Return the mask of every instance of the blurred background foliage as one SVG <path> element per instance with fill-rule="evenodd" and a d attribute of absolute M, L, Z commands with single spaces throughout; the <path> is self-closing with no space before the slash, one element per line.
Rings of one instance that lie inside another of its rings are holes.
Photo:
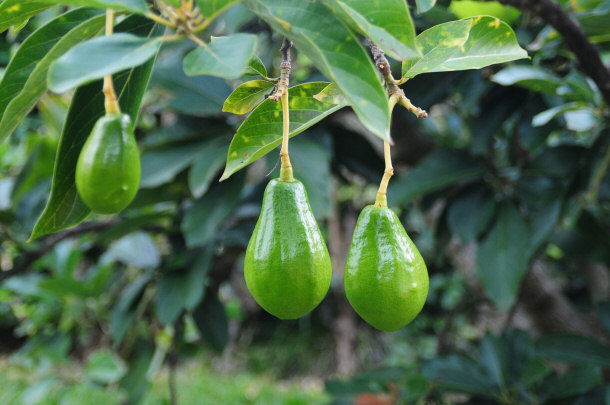
<path fill-rule="evenodd" d="M 48 198 L 56 149 L 70 99 L 48 93 L 0 150 L 0 404 L 169 403 L 172 390 L 181 403 L 256 404 L 610 404 L 610 187 L 609 110 L 595 84 L 581 72 L 561 36 L 539 17 L 493 3 L 441 0 L 421 15 L 411 8 L 418 32 L 438 23 L 472 15 L 491 14 L 509 21 L 532 59 L 475 71 L 436 73 L 420 76 L 403 86 L 408 97 L 431 114 L 419 122 L 403 109 L 395 109 L 392 127 L 396 175 L 390 183 L 389 200 L 426 260 L 431 278 L 430 296 L 421 315 L 403 330 L 391 334 L 378 332 L 360 320 L 346 302 L 342 284 L 342 267 L 359 211 L 372 202 L 383 171 L 382 142 L 364 128 L 350 109 L 343 109 L 294 139 L 290 148 L 296 175 L 305 185 L 333 258 L 334 280 L 325 301 L 309 315 L 297 321 L 279 321 L 261 310 L 248 294 L 243 277 L 243 254 L 257 218 L 264 186 L 278 171 L 275 152 L 222 183 L 217 183 L 231 137 L 244 118 L 221 113 L 223 102 L 240 81 L 185 76 L 181 67 L 185 44 L 167 44 L 161 51 L 138 123 L 137 136 L 142 152 L 142 185 L 135 202 L 117 217 L 94 216 L 75 228 L 25 243 Z M 228 9 L 206 32 L 215 36 L 244 30 L 259 36 L 257 53 L 276 76 L 281 39 L 240 4 Z M 562 3 L 597 46 L 606 65 L 610 60 L 610 1 L 574 0 Z M 0 36 L 0 66 L 6 66 L 12 53 L 28 34 L 62 10 L 56 6 L 36 16 L 21 30 Z M 324 79 L 307 58 L 296 52 L 293 84 Z M 421 11 L 434 2 L 417 0 Z"/>

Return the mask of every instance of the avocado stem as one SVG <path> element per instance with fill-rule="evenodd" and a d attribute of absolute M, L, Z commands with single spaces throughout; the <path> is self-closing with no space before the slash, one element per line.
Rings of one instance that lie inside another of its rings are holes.
<path fill-rule="evenodd" d="M 115 91 L 112 79 L 112 75 L 105 75 L 103 83 L 103 93 L 105 97 L 105 109 L 107 115 L 114 114 L 120 114 L 120 108 L 118 102 L 117 96 Z M 114 18 L 114 11 L 110 9 L 106 9 L 106 36 L 109 36 L 113 34 Z"/>
<path fill-rule="evenodd" d="M 283 131 L 282 146 L 280 152 L 281 165 L 280 174 L 280 180 L 285 181 L 294 181 L 293 172 L 288 152 L 290 119 L 289 114 L 289 95 L 287 89 L 282 95 L 281 99 L 283 115 Z"/>
<path fill-rule="evenodd" d="M 280 152 L 281 167 L 280 172 L 280 180 L 289 182 L 294 181 L 292 166 L 290 161 L 288 147 L 290 135 L 289 93 L 289 84 L 291 68 L 291 61 L 290 50 L 292 46 L 292 42 L 284 37 L 280 50 L 282 54 L 282 61 L 280 67 L 280 78 L 273 94 L 269 98 L 272 102 L 277 102 L 281 99 L 283 116 L 283 127 L 282 144 Z"/>
<path fill-rule="evenodd" d="M 378 191 L 375 203 L 375 206 L 382 207 L 387 207 L 387 189 L 390 179 L 394 173 L 391 157 L 391 149 L 389 141 L 384 141 L 384 153 L 385 167 L 384 174 L 381 181 Z M 389 99 L 389 104 L 390 116 L 395 106 L 400 100 L 400 95 L 392 94 Z"/>

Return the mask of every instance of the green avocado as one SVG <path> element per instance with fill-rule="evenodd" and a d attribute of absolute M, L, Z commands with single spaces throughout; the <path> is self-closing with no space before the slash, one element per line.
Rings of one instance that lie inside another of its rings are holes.
<path fill-rule="evenodd" d="M 306 191 L 302 183 L 296 180 L 288 181 L 276 179 L 270 181 L 265 191 L 260 215 L 246 251 L 244 270 L 247 287 L 260 306 L 273 315 L 281 319 L 296 319 L 313 310 L 322 300 L 329 289 L 332 273 L 330 256 L 309 204 Z"/>
<path fill-rule="evenodd" d="M 75 177 L 77 190 L 82 200 L 94 211 L 105 214 L 117 213 L 129 205 L 137 193 L 141 176 L 140 156 L 129 115 L 112 114 L 101 117 L 96 123 L 81 151 L 77 163 Z"/>
<path fill-rule="evenodd" d="M 418 250 L 407 234 L 395 213 L 387 207 L 369 205 L 363 209 L 357 222 L 347 259 L 344 277 L 345 289 L 348 300 L 357 313 L 367 322 L 381 331 L 394 331 L 403 327 L 414 319 L 422 309 L 428 293 L 429 281 L 426 266 Z"/>

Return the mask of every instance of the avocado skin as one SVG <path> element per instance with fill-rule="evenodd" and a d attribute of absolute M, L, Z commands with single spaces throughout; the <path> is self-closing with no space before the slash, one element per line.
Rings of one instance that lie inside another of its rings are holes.
<path fill-rule="evenodd" d="M 89 208 L 99 213 L 108 214 L 119 212 L 129 205 L 138 191 L 141 173 L 140 155 L 134 134 L 131 120 L 128 114 L 114 114 L 101 117 L 96 123 L 91 133 L 82 149 L 77 162 L 75 177 L 76 187 L 81 198 Z"/>
<path fill-rule="evenodd" d="M 296 319 L 313 310 L 322 300 L 329 289 L 332 273 L 330 256 L 310 206 L 305 188 L 299 180 L 287 181 L 272 179 L 265 189 L 261 213 L 246 251 L 244 270 L 247 287 L 259 305 L 271 314 L 281 319 Z"/>
<path fill-rule="evenodd" d="M 369 205 L 363 209 L 357 222 L 347 259 L 344 278 L 346 295 L 353 308 L 363 319 L 377 329 L 388 332 L 398 330 L 413 320 L 421 310 L 428 294 L 429 280 L 426 266 L 418 250 L 407 234 L 395 213 L 388 208 Z"/>

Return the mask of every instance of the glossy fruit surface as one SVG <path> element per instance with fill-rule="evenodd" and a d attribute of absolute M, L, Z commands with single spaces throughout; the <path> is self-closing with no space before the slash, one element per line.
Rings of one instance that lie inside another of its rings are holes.
<path fill-rule="evenodd" d="M 130 117 L 126 114 L 120 114 L 102 116 L 96 123 L 90 135 L 82 149 L 77 163 L 75 177 L 76 186 L 81 199 L 94 211 L 107 214 L 119 212 L 129 205 L 137 193 L 141 175 L 140 157 Z"/>
<path fill-rule="evenodd" d="M 383 331 L 392 331 L 400 329 L 413 320 L 421 310 L 428 294 L 429 280 L 426 266 L 418 250 L 407 234 L 395 213 L 388 208 L 369 205 L 363 209 L 357 222 L 347 259 L 344 278 L 346 294 L 351 305 L 362 318 L 374 327 Z"/>
<path fill-rule="evenodd" d="M 330 256 L 309 204 L 308 198 L 303 184 L 297 180 L 285 181 L 275 179 L 270 181 L 264 193 L 261 213 L 247 248 L 244 267 L 245 279 L 249 290 L 260 306 L 273 315 L 281 319 L 296 319 L 313 310 L 321 301 L 329 289 L 332 273 Z"/>

